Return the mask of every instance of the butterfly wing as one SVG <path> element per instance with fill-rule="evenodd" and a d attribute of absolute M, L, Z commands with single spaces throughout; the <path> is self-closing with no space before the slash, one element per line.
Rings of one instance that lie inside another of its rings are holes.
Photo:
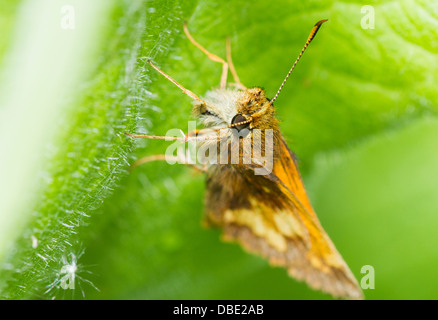
<path fill-rule="evenodd" d="M 267 258 L 271 264 L 285 267 L 291 276 L 307 283 L 310 287 L 324 291 L 336 297 L 359 299 L 363 297 L 356 280 L 321 225 L 309 201 L 293 155 L 282 138 L 278 144 L 280 151 L 274 161 L 273 172 L 268 175 L 255 175 L 252 167 L 238 165 L 217 165 L 210 173 L 207 180 L 206 205 L 206 221 L 211 225 L 223 228 L 225 240 L 238 242 L 247 250 Z"/>

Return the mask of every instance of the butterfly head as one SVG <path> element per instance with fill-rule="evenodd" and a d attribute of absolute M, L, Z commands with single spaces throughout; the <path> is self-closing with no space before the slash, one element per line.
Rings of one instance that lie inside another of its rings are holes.
<path fill-rule="evenodd" d="M 205 98 L 205 103 L 194 105 L 193 114 L 201 120 L 205 127 L 212 128 L 216 128 L 227 127 L 234 128 L 240 131 L 244 129 L 273 129 L 277 126 L 277 122 L 274 116 L 274 108 L 262 88 L 257 87 L 241 90 L 235 89 L 219 90 L 215 90 L 208 92 Z"/>

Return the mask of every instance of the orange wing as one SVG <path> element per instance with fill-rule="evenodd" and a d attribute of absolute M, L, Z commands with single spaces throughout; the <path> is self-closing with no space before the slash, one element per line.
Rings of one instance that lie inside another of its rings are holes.
<path fill-rule="evenodd" d="M 304 281 L 311 287 L 328 293 L 336 297 L 358 299 L 363 298 L 362 292 L 355 278 L 329 238 L 323 229 L 308 199 L 298 170 L 292 154 L 282 138 L 279 144 L 279 156 L 274 162 L 273 172 L 266 176 L 255 176 L 253 170 L 243 166 L 220 165 L 215 167 L 208 177 L 207 181 L 206 204 L 207 211 L 206 220 L 210 225 L 215 225 L 224 229 L 224 239 L 230 241 L 237 241 L 248 251 L 259 254 L 268 259 L 271 264 L 285 267 L 291 276 L 299 280 Z"/>

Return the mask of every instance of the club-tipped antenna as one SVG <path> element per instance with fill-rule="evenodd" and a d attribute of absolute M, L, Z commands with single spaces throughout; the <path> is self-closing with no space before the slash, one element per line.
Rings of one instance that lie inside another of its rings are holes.
<path fill-rule="evenodd" d="M 310 43 L 314 38 L 315 37 L 317 32 L 323 23 L 327 21 L 329 19 L 325 19 L 317 22 L 312 29 L 308 38 L 303 48 L 292 67 L 286 76 L 280 87 L 274 97 L 270 102 L 272 103 L 275 101 L 286 82 L 292 72 L 303 54 L 306 49 Z"/>

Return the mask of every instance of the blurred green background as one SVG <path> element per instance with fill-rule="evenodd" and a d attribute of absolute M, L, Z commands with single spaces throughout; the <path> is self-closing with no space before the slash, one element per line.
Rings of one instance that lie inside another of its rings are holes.
<path fill-rule="evenodd" d="M 225 37 L 231 37 L 234 64 L 245 86 L 261 86 L 273 97 L 316 21 L 327 19 L 275 102 L 284 136 L 297 155 L 306 186 L 319 219 L 359 281 L 362 265 L 374 266 L 376 288 L 363 291 L 368 299 L 438 299 L 438 279 L 436 275 L 438 230 L 438 90 L 438 4 L 435 0 L 369 1 L 232 1 L 99 0 L 39 1 L 9 0 L 0 7 L 0 27 L 5 35 L 0 38 L 0 274 L 0 297 L 4 299 L 68 299 L 73 298 L 98 299 L 331 299 L 288 277 L 284 269 L 270 267 L 264 259 L 246 253 L 237 245 L 220 242 L 220 231 L 202 228 L 204 177 L 185 167 L 151 162 L 128 173 L 129 164 L 142 156 L 163 153 L 169 144 L 162 141 L 130 141 L 122 132 L 139 132 L 163 135 L 171 128 L 187 129 L 192 101 L 147 65 L 149 58 L 184 86 L 201 96 L 218 84 L 222 66 L 209 60 L 188 41 L 181 30 L 186 20 L 194 37 L 213 53 L 225 57 Z M 63 266 L 76 262 L 74 289 L 65 289 Z M 374 11 L 374 26 L 368 17 Z"/>

